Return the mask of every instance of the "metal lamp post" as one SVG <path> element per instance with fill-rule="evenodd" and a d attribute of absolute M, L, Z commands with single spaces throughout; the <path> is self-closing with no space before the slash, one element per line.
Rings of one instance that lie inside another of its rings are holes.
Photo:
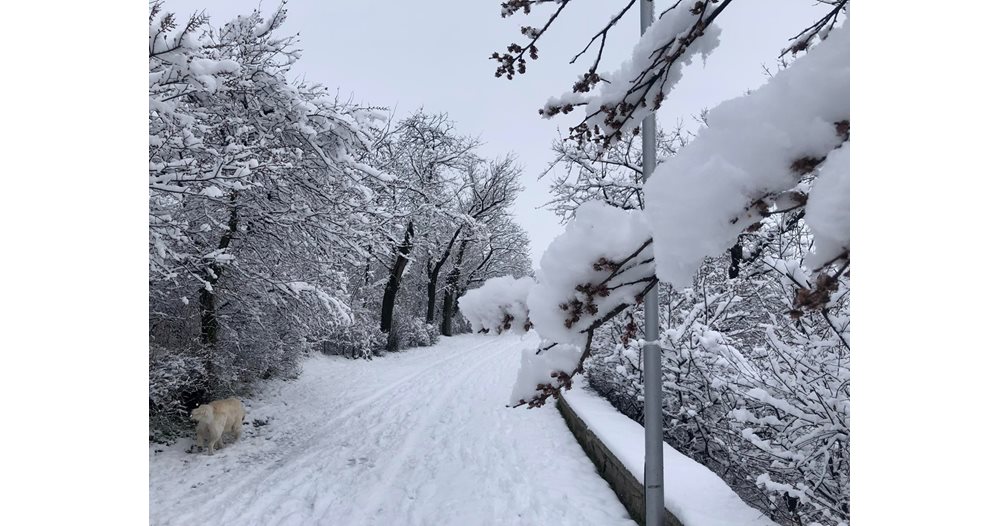
<path fill-rule="evenodd" d="M 658 342 L 658 287 L 654 287 L 644 298 L 644 335 L 643 360 L 645 451 L 644 485 L 645 507 L 645 526 L 660 526 L 664 524 L 663 469 L 663 453 L 662 446 L 663 428 L 662 403 L 661 351 Z M 643 119 L 641 127 L 642 137 L 642 168 L 644 181 L 650 177 L 656 165 L 655 122 L 655 114 L 651 114 Z M 641 34 L 645 32 L 652 22 L 653 14 L 653 0 L 640 0 L 640 16 Z"/>

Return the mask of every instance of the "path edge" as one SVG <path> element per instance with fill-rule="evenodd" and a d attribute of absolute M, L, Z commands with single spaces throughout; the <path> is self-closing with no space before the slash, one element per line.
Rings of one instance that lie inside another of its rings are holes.
<path fill-rule="evenodd" d="M 644 492 L 643 483 L 637 479 L 593 432 L 586 423 L 572 408 L 564 397 L 558 397 L 556 403 L 558 410 L 575 438 L 594 465 L 598 473 L 610 486 L 633 520 L 640 525 L 644 525 Z M 664 526 L 685 526 L 670 511 L 665 508 Z"/>

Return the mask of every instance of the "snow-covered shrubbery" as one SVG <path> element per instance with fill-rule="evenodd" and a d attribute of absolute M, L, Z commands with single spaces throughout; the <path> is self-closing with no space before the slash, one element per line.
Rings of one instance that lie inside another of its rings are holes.
<path fill-rule="evenodd" d="M 181 433 L 188 431 L 192 427 L 189 417 L 189 411 L 206 396 L 209 388 L 205 366 L 205 359 L 194 351 L 184 352 L 151 346 L 149 353 L 149 429 L 150 439 L 161 442 L 169 441 Z"/>
<path fill-rule="evenodd" d="M 404 321 L 402 341 L 403 341 L 403 348 L 420 347 L 426 347 L 436 344 L 440 339 L 441 334 L 437 325 L 432 323 L 427 323 L 423 320 L 416 317 L 406 317 Z"/>
<path fill-rule="evenodd" d="M 349 325 L 338 328 L 320 342 L 320 349 L 323 354 L 342 356 L 355 359 L 359 358 L 370 359 L 375 356 L 380 356 L 386 351 L 387 341 L 387 336 L 379 330 L 377 322 L 371 316 L 355 316 L 355 322 Z"/>
<path fill-rule="evenodd" d="M 825 312 L 803 311 L 789 318 L 800 287 L 787 276 L 805 275 L 805 269 L 794 263 L 807 255 L 809 235 L 802 236 L 802 245 L 794 241 L 804 229 L 799 221 L 796 234 L 785 233 L 779 243 L 753 248 L 771 254 L 783 250 L 790 259 L 777 266 L 771 256 L 759 254 L 742 268 L 748 277 L 728 280 L 729 260 L 714 257 L 703 265 L 693 286 L 682 289 L 661 286 L 660 317 L 663 350 L 665 439 L 674 447 L 720 474 L 747 502 L 771 514 L 779 522 L 790 524 L 812 520 L 832 524 L 849 518 L 849 367 L 848 294 L 839 294 Z M 642 422 L 641 346 L 636 334 L 644 314 L 641 305 L 627 311 L 625 316 L 595 331 L 592 355 L 584 365 L 590 384 L 623 413 Z M 757 240 L 775 234 L 776 218 L 767 219 Z M 840 285 L 846 290 L 850 283 L 845 280 Z"/>
<path fill-rule="evenodd" d="M 481 287 L 469 291 L 459 299 L 458 303 L 461 314 L 470 322 L 472 331 L 499 334 L 507 331 L 524 332 L 532 328 L 527 305 L 528 293 L 534 283 L 533 279 L 527 277 L 516 279 L 510 276 L 503 276 L 486 280 Z"/>
<path fill-rule="evenodd" d="M 410 348 L 431 346 L 440 340 L 440 332 L 436 324 L 427 324 L 420 316 L 403 315 L 397 316 L 391 329 L 387 335 L 386 351 L 395 352 Z"/>

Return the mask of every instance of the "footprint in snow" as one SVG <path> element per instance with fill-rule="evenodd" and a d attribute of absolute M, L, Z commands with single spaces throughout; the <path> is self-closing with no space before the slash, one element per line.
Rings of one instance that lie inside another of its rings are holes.
<path fill-rule="evenodd" d="M 358 457 L 356 458 L 349 458 L 347 461 L 348 466 L 354 466 L 359 465 L 367 467 L 374 467 L 374 462 L 367 457 Z"/>

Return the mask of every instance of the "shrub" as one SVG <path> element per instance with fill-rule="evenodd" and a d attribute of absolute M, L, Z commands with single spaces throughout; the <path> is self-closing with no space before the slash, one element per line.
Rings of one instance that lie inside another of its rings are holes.
<path fill-rule="evenodd" d="M 414 347 L 424 347 L 436 344 L 440 339 L 440 329 L 434 324 L 428 324 L 418 317 L 410 316 L 401 316 L 395 320 L 391 329 L 387 336 L 387 343 L 386 348 L 388 352 L 395 352 Z"/>
<path fill-rule="evenodd" d="M 193 425 L 188 417 L 190 410 L 208 399 L 209 388 L 204 355 L 196 349 L 179 352 L 156 346 L 151 346 L 149 352 L 149 432 L 151 440 L 162 443 L 169 443 L 192 429 Z"/>
<path fill-rule="evenodd" d="M 387 345 L 387 335 L 381 332 L 373 321 L 365 319 L 360 319 L 354 324 L 338 328 L 320 344 L 320 349 L 323 354 L 349 357 L 355 359 L 361 358 L 370 359 L 374 356 L 382 355 Z"/>

